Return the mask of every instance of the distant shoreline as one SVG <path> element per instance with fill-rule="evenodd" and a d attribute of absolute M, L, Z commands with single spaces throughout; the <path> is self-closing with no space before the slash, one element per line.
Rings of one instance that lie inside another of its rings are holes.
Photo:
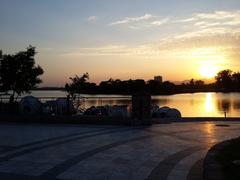
<path fill-rule="evenodd" d="M 31 90 L 37 90 L 48 91 L 46 90 L 52 91 L 56 90 L 65 91 L 65 88 L 61 87 L 43 87 L 39 88 L 36 88 Z"/>
<path fill-rule="evenodd" d="M 221 90 L 223 91 L 212 89 L 197 89 L 199 90 L 193 89 L 184 89 L 186 90 L 182 90 L 174 92 L 164 92 L 152 94 L 150 95 L 168 95 L 185 94 L 203 93 L 211 92 L 209 93 L 240 93 L 240 91 L 233 91 Z M 38 88 L 30 90 L 33 91 L 65 91 L 67 93 L 65 90 L 65 88 L 57 87 L 44 87 L 42 88 Z M 110 93 L 98 92 L 100 93 L 94 92 L 83 92 L 79 94 L 99 95 L 127 95 L 131 96 L 133 94 L 123 93 Z"/>

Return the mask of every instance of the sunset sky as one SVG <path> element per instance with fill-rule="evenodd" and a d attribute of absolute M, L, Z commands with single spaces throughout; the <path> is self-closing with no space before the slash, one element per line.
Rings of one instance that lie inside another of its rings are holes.
<path fill-rule="evenodd" d="M 235 71 L 240 71 L 240 0 L 171 0 L 165 1 L 159 0 L 37 0 L 0 0 L 0 48 L 5 53 L 13 53 L 24 49 L 30 44 L 37 47 L 38 53 L 36 57 L 37 64 L 41 65 L 45 71 L 42 77 L 44 82 L 41 86 L 62 86 L 68 81 L 68 77 L 86 72 L 90 73 L 90 80 L 96 82 L 110 78 L 131 79 L 141 78 L 146 80 L 150 79 L 155 75 L 162 75 L 165 80 L 180 81 L 192 78 L 201 79 L 212 77 L 220 70 L 229 68 Z"/>

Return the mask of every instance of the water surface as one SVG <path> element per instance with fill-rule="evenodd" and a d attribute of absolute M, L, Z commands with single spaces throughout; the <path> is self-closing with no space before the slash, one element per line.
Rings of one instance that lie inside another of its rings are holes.
<path fill-rule="evenodd" d="M 228 117 L 240 117 L 240 93 L 193 93 L 191 94 L 182 94 L 170 95 L 152 96 L 152 103 L 161 106 L 167 106 L 179 109 L 184 117 L 223 117 L 226 110 Z M 112 105 L 127 105 L 131 104 L 131 96 L 113 95 L 90 95 L 84 94 L 86 95 L 81 95 L 87 98 L 83 102 L 83 107 L 87 108 L 91 106 Z M 66 96 L 66 92 L 62 91 L 33 91 L 31 95 L 38 97 L 62 97 Z"/>

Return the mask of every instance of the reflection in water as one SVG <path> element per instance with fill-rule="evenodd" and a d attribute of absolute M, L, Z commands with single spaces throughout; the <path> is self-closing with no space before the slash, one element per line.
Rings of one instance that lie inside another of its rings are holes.
<path fill-rule="evenodd" d="M 231 93 L 227 94 L 219 93 L 194 93 L 192 94 L 180 94 L 169 96 L 152 96 L 152 104 L 155 104 L 161 107 L 166 106 L 180 110 L 183 117 L 224 117 L 224 111 L 226 111 L 228 117 L 240 117 L 240 93 Z M 98 96 L 96 97 L 88 95 L 89 98 L 85 99 L 85 103 L 84 103 L 83 107 L 87 108 L 92 106 L 119 105 L 131 105 L 131 97 L 127 97 L 119 96 L 118 97 L 110 96 L 105 95 L 104 97 Z"/>
<path fill-rule="evenodd" d="M 224 117 L 224 109 L 227 113 L 227 117 L 240 117 L 240 93 L 232 93 L 228 94 L 218 93 L 194 93 L 192 94 L 180 94 L 169 96 L 152 96 L 152 104 L 155 104 L 161 107 L 166 106 L 180 110 L 183 117 Z M 106 98 L 94 97 L 89 96 L 92 98 L 87 98 L 85 102 L 85 108 L 92 106 L 116 105 L 131 105 L 131 97 L 127 97 L 129 98 L 119 96 L 118 98 L 106 96 Z"/>
<path fill-rule="evenodd" d="M 229 113 L 231 108 L 231 101 L 228 99 L 222 99 L 218 100 L 218 104 L 217 102 L 218 106 L 218 110 L 224 112 L 222 111 Z"/>
<path fill-rule="evenodd" d="M 233 109 L 238 110 L 240 110 L 240 101 L 234 100 L 233 103 Z"/>
<path fill-rule="evenodd" d="M 110 99 L 98 98 L 94 99 L 96 98 L 92 99 L 86 99 L 84 105 L 84 107 L 89 108 L 87 107 L 96 106 L 100 106 L 111 105 L 109 106 L 118 105 L 127 105 L 131 104 L 131 99 L 116 99 L 114 98 Z"/>
<path fill-rule="evenodd" d="M 212 94 L 211 93 L 207 93 L 206 96 L 205 104 L 205 108 L 206 112 L 212 112 L 214 107 L 213 102 Z"/>
<path fill-rule="evenodd" d="M 155 104 L 159 106 L 164 106 L 164 105 L 169 103 L 170 99 L 165 98 L 161 98 L 161 99 L 158 97 L 154 98 L 156 97 L 152 98 L 152 104 Z"/>
<path fill-rule="evenodd" d="M 99 106 L 112 105 L 110 106 L 115 105 L 130 105 L 131 103 L 131 98 L 126 98 L 128 99 L 124 98 L 125 99 L 118 98 L 114 98 L 108 99 L 110 98 L 104 99 L 106 98 L 95 98 L 93 99 L 86 99 L 84 105 L 84 107 Z M 170 100 L 165 98 L 163 99 L 158 98 L 160 97 L 153 97 L 152 100 L 152 104 L 155 104 L 159 106 L 164 106 L 164 105 L 169 103 Z"/>
<path fill-rule="evenodd" d="M 161 107 L 166 106 L 179 109 L 183 117 L 224 117 L 223 111 L 225 108 L 228 117 L 240 117 L 240 93 L 192 93 L 190 94 L 163 95 L 161 96 L 152 96 L 152 103 L 157 105 Z M 112 105 L 127 105 L 131 104 L 131 96 L 113 95 L 87 95 L 81 95 L 86 97 L 84 105 L 86 109 L 91 106 Z M 66 92 L 62 91 L 33 91 L 32 95 L 36 97 L 48 97 L 46 96 L 55 97 L 66 97 Z M 107 98 L 100 98 L 105 97 Z"/>

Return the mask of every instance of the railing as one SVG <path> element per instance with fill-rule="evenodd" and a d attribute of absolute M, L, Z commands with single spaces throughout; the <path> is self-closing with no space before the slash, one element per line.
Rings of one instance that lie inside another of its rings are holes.
<path fill-rule="evenodd" d="M 118 101 L 121 100 L 128 101 L 129 99 L 129 105 L 131 102 L 131 96 L 88 96 L 76 96 L 76 98 L 74 100 L 74 104 L 81 109 L 85 109 L 89 107 L 90 106 L 97 106 L 95 105 L 102 106 L 107 104 L 106 102 L 104 105 L 104 101 L 106 101 L 110 103 L 112 105 L 117 105 L 117 102 L 114 101 Z M 35 97 L 38 98 L 41 102 L 45 103 L 47 101 L 53 101 L 59 98 L 66 98 L 66 96 L 49 96 L 43 97 Z M 5 96 L 0 96 L 0 103 L 5 103 L 9 102 L 9 96 L 3 95 Z M 19 102 L 24 96 L 20 97 L 15 101 Z M 88 105 L 86 108 L 86 104 Z M 95 102 L 90 102 L 93 101 Z"/>

